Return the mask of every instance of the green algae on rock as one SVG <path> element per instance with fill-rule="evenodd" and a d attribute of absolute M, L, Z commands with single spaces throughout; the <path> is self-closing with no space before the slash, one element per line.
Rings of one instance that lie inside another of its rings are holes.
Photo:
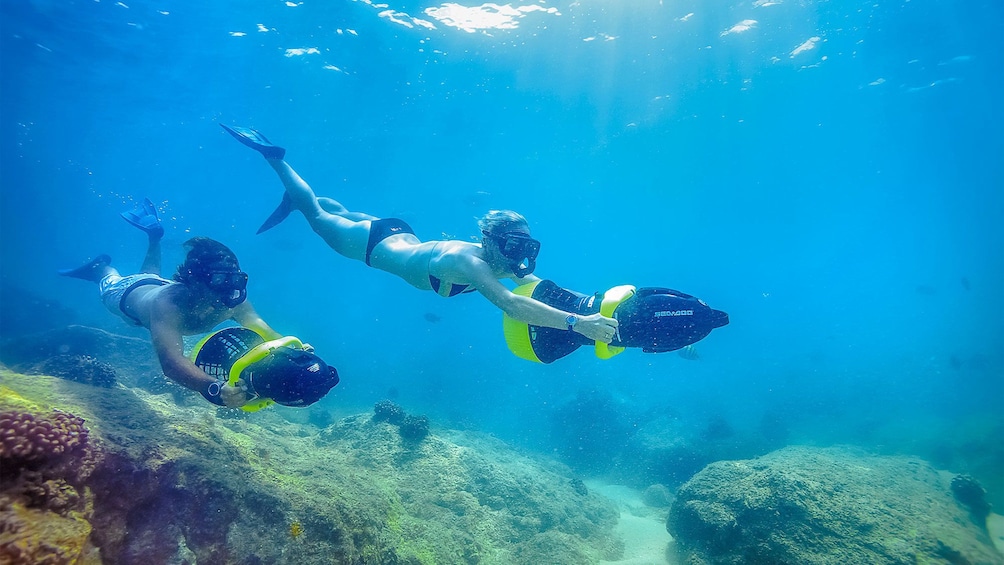
<path fill-rule="evenodd" d="M 689 564 L 777 563 L 782 564 L 866 563 L 877 564 L 924 563 L 956 564 L 961 563 L 1004 564 L 1004 558 L 995 551 L 983 527 L 970 519 L 968 510 L 958 504 L 950 490 L 952 474 L 938 471 L 922 460 L 908 457 L 876 456 L 839 448 L 788 447 L 753 460 L 725 461 L 710 464 L 680 488 L 666 524 Z"/>
<path fill-rule="evenodd" d="M 46 414 L 56 408 L 85 420 L 89 439 L 101 452 L 83 486 L 88 505 L 74 517 L 87 544 L 79 552 L 108 563 L 166 562 L 247 563 L 275 562 L 427 565 L 449 563 L 501 564 L 550 561 L 556 539 L 577 564 L 617 558 L 621 548 L 613 532 L 618 514 L 609 501 L 596 495 L 576 493 L 564 466 L 519 455 L 500 442 L 472 434 L 445 431 L 416 442 L 403 439 L 396 426 L 364 414 L 340 420 L 323 429 L 289 422 L 273 409 L 240 419 L 220 419 L 205 405 L 180 406 L 170 395 L 156 395 L 135 387 L 99 388 L 43 375 L 28 376 L 0 371 L 0 412 L 23 409 Z M 26 509 L 22 501 L 8 501 L 3 519 L 14 525 Z"/>

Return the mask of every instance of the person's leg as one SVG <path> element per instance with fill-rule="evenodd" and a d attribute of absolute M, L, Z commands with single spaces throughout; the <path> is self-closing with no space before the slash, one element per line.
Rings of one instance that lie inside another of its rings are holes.
<path fill-rule="evenodd" d="M 340 254 L 353 259 L 364 260 L 369 234 L 370 221 L 378 218 L 367 214 L 351 212 L 335 200 L 328 198 L 318 199 L 311 188 L 283 159 L 266 159 L 280 177 L 293 207 L 302 212 L 313 230 L 333 249 Z"/>
<path fill-rule="evenodd" d="M 361 212 L 352 212 L 347 209 L 339 202 L 329 197 L 316 197 L 318 205 L 325 211 L 331 214 L 335 214 L 354 221 L 362 221 L 367 220 L 372 221 L 380 218 Z"/>
<path fill-rule="evenodd" d="M 160 275 L 161 269 L 161 239 L 165 233 L 155 206 L 147 197 L 130 209 L 119 214 L 128 222 L 148 235 L 148 248 L 139 272 L 150 274 Z"/>
<path fill-rule="evenodd" d="M 89 281 L 97 283 L 110 274 L 118 275 L 117 270 L 110 266 L 111 258 L 105 254 L 101 254 L 91 261 L 77 268 L 66 269 L 62 269 L 58 271 L 60 275 Z"/>
<path fill-rule="evenodd" d="M 139 272 L 153 274 L 160 276 L 161 272 L 161 237 L 151 234 L 149 238 L 148 247 L 141 268 Z"/>
<path fill-rule="evenodd" d="M 329 198 L 318 199 L 310 188 L 284 160 L 285 149 L 273 144 L 261 133 L 251 128 L 220 124 L 222 128 L 243 144 L 259 152 L 279 175 L 292 201 L 288 202 L 286 198 L 258 230 L 259 234 L 276 226 L 285 219 L 290 211 L 290 204 L 309 218 L 317 215 L 317 209 L 356 222 L 372 221 L 379 218 L 363 213 L 347 211 L 339 202 Z M 338 248 L 329 242 L 333 247 Z"/>

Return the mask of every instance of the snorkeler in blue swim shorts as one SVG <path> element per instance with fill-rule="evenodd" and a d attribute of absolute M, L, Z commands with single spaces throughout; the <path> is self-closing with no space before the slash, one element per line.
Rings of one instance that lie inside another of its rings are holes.
<path fill-rule="evenodd" d="M 416 288 L 434 291 L 442 297 L 477 291 L 512 318 L 536 326 L 575 331 L 592 340 L 608 343 L 615 338 L 618 321 L 598 313 L 584 314 L 561 310 L 530 297 L 515 294 L 499 281 L 507 278 L 522 284 L 542 280 L 533 275 L 541 242 L 531 237 L 527 219 L 514 211 L 492 210 L 478 220 L 482 236 L 481 243 L 452 240 L 421 241 L 403 219 L 379 218 L 368 214 L 350 211 L 332 198 L 317 197 L 311 188 L 285 161 L 285 149 L 273 144 L 264 136 L 253 129 L 220 125 L 243 144 L 259 152 L 277 173 L 286 190 L 281 203 L 259 230 L 260 234 L 281 222 L 295 209 L 302 213 L 314 231 L 337 253 L 398 276 Z"/>

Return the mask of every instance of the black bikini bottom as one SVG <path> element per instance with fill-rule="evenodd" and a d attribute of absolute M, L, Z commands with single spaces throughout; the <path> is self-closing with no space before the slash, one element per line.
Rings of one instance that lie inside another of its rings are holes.
<path fill-rule="evenodd" d="M 395 218 L 386 218 L 371 221 L 371 224 L 365 257 L 365 263 L 370 267 L 371 254 L 376 245 L 388 237 L 403 233 L 415 234 L 413 230 L 405 221 Z"/>

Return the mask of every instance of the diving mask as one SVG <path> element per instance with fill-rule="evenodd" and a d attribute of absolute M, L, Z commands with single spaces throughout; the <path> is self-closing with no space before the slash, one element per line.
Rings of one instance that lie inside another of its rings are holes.
<path fill-rule="evenodd" d="M 507 258 L 507 267 L 518 277 L 523 277 L 532 273 L 535 268 L 535 261 L 540 249 L 541 243 L 524 232 L 509 232 L 501 234 L 494 234 L 483 231 L 484 236 L 495 240 L 503 257 Z"/>
<path fill-rule="evenodd" d="M 231 270 L 210 270 L 207 279 L 207 286 L 218 294 L 222 303 L 229 308 L 233 308 L 244 302 L 247 297 L 247 293 L 246 289 L 248 281 L 248 275 L 242 271 L 229 269 Z"/>

